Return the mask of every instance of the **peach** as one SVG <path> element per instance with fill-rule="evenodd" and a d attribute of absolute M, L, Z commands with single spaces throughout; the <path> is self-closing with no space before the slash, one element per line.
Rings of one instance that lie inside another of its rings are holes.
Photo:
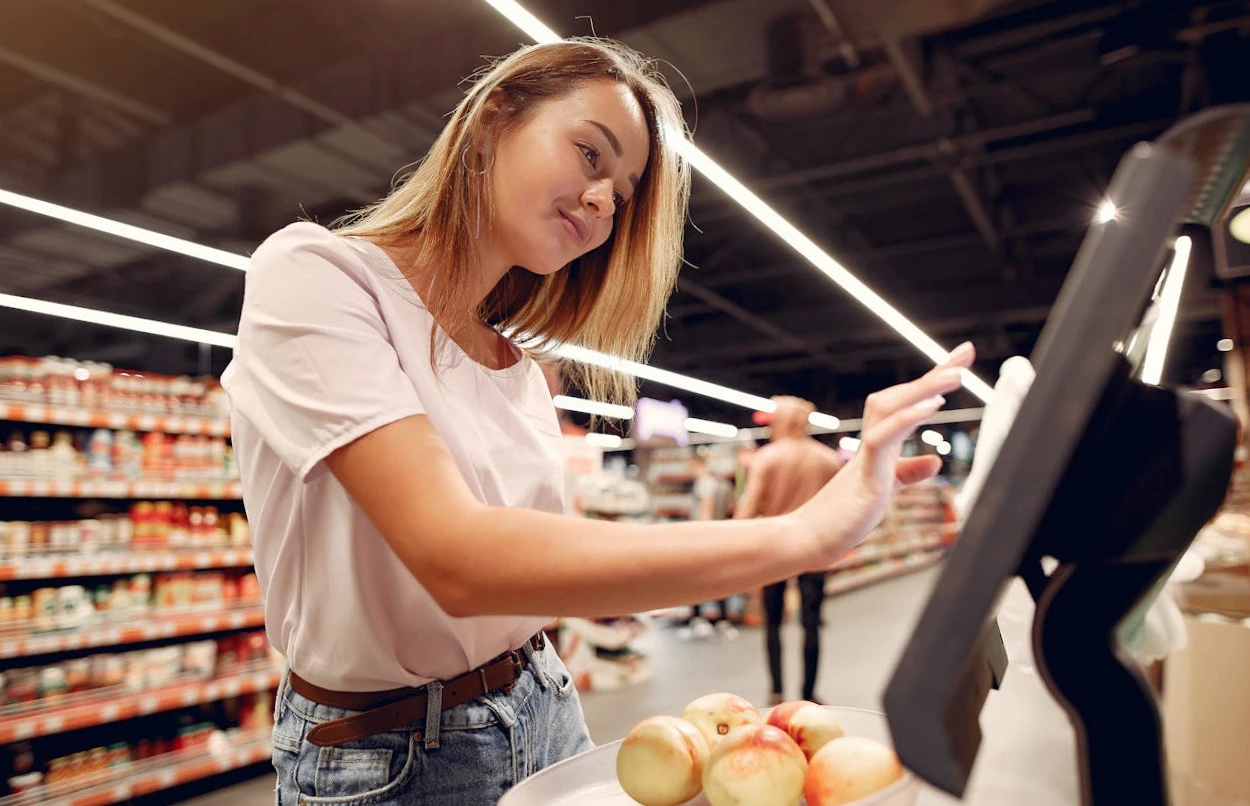
<path fill-rule="evenodd" d="M 797 806 L 803 794 L 807 763 L 802 751 L 786 732 L 764 723 L 737 727 L 721 740 L 711 754 L 704 772 L 703 785 L 705 797 L 711 806 Z"/>
<path fill-rule="evenodd" d="M 893 750 L 873 740 L 862 737 L 843 737 L 829 742 L 811 759 L 806 779 L 805 794 L 808 806 L 838 806 L 855 802 L 889 786 L 903 777 L 904 770 Z"/>
<path fill-rule="evenodd" d="M 682 718 L 694 725 L 703 735 L 710 750 L 714 750 L 718 742 L 733 729 L 740 726 L 762 724 L 763 720 L 758 711 L 750 702 L 739 696 L 728 693 L 714 693 L 698 698 L 687 705 L 682 714 Z"/>
<path fill-rule="evenodd" d="M 809 761 L 826 744 L 845 735 L 840 722 L 833 710 L 825 708 L 809 701 L 787 701 L 769 711 L 767 723 L 786 731 L 800 747 Z"/>
<path fill-rule="evenodd" d="M 675 806 L 691 799 L 701 791 L 703 773 L 709 754 L 707 743 L 700 732 L 685 720 L 671 716 L 656 716 L 644 720 L 633 727 L 622 741 L 616 760 L 617 779 L 623 790 L 633 799 L 644 806 Z"/>

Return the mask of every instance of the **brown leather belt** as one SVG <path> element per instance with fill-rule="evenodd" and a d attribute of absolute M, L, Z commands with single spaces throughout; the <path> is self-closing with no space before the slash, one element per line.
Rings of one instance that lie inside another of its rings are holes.
<path fill-rule="evenodd" d="M 425 687 L 401 688 L 375 692 L 341 692 L 321 688 L 301 678 L 292 671 L 289 675 L 290 688 L 307 699 L 329 707 L 362 712 L 355 715 L 318 724 L 309 731 L 306 739 L 316 746 L 331 747 L 400 728 L 424 719 L 427 712 L 427 692 Z M 523 650 L 514 650 L 503 654 L 473 670 L 443 682 L 441 705 L 445 709 L 468 702 L 493 692 L 511 690 L 528 662 L 528 656 Z M 527 642 L 538 652 L 545 648 L 545 634 L 540 631 Z"/>

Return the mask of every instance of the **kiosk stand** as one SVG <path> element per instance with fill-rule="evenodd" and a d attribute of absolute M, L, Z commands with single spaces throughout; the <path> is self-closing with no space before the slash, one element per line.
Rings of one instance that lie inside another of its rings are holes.
<path fill-rule="evenodd" d="M 1075 726 L 1084 806 L 1165 806 L 1169 801 L 1160 720 L 1155 699 L 1138 666 L 1119 645 L 1116 630 L 1134 609 L 1149 604 L 1197 533 L 1222 504 L 1232 472 L 1237 425 L 1228 410 L 1199 395 L 1148 385 L 1140 381 L 1140 345 L 1155 318 L 1148 309 L 1178 237 L 1205 238 L 1242 186 L 1250 163 L 1250 106 L 1212 109 L 1180 123 L 1153 144 L 1138 144 L 1121 160 L 1107 194 L 1119 211 L 1113 220 L 1091 226 L 1032 357 L 1037 374 L 885 692 L 884 703 L 895 746 L 905 766 L 948 793 L 963 795 L 981 740 L 978 718 L 989 691 L 1001 679 L 1007 663 L 993 615 L 1010 580 L 1022 576 L 1037 604 L 1032 643 L 1040 674 Z M 1043 557 L 1057 561 L 1049 575 L 1043 569 Z"/>

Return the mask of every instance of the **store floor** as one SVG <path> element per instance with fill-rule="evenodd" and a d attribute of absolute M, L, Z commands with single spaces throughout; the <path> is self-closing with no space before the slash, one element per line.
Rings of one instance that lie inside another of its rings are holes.
<path fill-rule="evenodd" d="M 737 641 L 679 641 L 672 629 L 655 630 L 638 641 L 638 647 L 653 656 L 654 676 L 650 682 L 619 692 L 582 694 L 585 716 L 596 743 L 620 738 L 636 721 L 654 714 L 679 714 L 685 704 L 699 695 L 722 690 L 736 693 L 763 705 L 769 692 L 762 629 L 743 629 Z M 930 569 L 828 599 L 824 608 L 822 655 L 817 695 L 829 704 L 878 709 L 880 694 L 934 580 L 937 571 Z M 185 802 L 197 806 L 256 806 L 273 803 L 273 780 L 267 775 Z M 788 624 L 783 633 L 784 668 L 787 698 L 800 696 L 802 634 L 797 626 Z"/>

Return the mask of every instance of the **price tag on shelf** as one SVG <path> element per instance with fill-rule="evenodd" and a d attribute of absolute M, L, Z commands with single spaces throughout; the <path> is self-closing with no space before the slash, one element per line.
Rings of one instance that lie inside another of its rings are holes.
<path fill-rule="evenodd" d="M 35 733 L 36 722 L 35 719 L 25 719 L 17 723 L 14 732 L 14 736 L 16 740 L 21 740 L 32 737 Z"/>
<path fill-rule="evenodd" d="M 224 697 L 231 698 L 238 696 L 240 692 L 240 684 L 239 679 L 235 678 L 227 681 L 223 684 Z"/>
<path fill-rule="evenodd" d="M 145 431 L 154 431 L 158 429 L 159 425 L 158 419 L 152 415 L 145 414 L 138 417 L 138 430 Z"/>
<path fill-rule="evenodd" d="M 176 771 L 169 769 L 167 769 L 160 772 L 158 779 L 160 784 L 160 788 L 165 789 L 171 788 L 178 783 Z"/>
<path fill-rule="evenodd" d="M 108 723 L 118 720 L 121 716 L 121 707 L 115 704 L 103 705 L 100 711 L 100 719 L 101 723 Z"/>
<path fill-rule="evenodd" d="M 216 617 L 204 617 L 201 622 L 201 626 L 202 632 L 208 633 L 217 631 L 219 628 L 219 619 Z"/>
<path fill-rule="evenodd" d="M 80 633 L 75 632 L 66 637 L 65 645 L 67 650 L 74 650 L 82 648 L 84 642 L 83 635 Z"/>
<path fill-rule="evenodd" d="M 126 427 L 127 421 L 128 418 L 125 415 L 117 413 L 109 413 L 106 417 L 107 426 L 113 429 L 122 429 Z"/>
<path fill-rule="evenodd" d="M 10 640 L 0 643 L 0 657 L 11 658 L 17 655 L 18 649 L 18 643 Z"/>
<path fill-rule="evenodd" d="M 119 628 L 112 628 L 96 635 L 98 642 L 93 642 L 94 646 L 121 644 L 122 640 L 122 630 Z"/>
<path fill-rule="evenodd" d="M 193 688 L 190 688 L 183 693 L 182 701 L 184 706 L 191 706 L 196 704 L 201 701 L 201 693 L 204 693 L 204 701 L 212 701 L 207 689 L 202 691 L 198 691 Z"/>
<path fill-rule="evenodd" d="M 65 727 L 65 719 L 61 716 L 51 716 L 43 719 L 43 730 L 45 734 L 54 734 L 62 732 Z"/>
<path fill-rule="evenodd" d="M 212 566 L 212 555 L 206 552 L 199 552 L 194 557 L 195 568 L 208 568 Z"/>
<path fill-rule="evenodd" d="M 159 710 L 159 700 L 154 696 L 146 696 L 139 699 L 138 709 L 139 713 L 144 715 L 153 713 Z"/>
<path fill-rule="evenodd" d="M 29 481 L 27 486 L 28 492 L 27 494 L 33 497 L 46 497 L 51 493 L 52 487 L 51 482 L 40 480 Z"/>
<path fill-rule="evenodd" d="M 100 495 L 105 497 L 120 498 L 126 497 L 128 490 L 128 486 L 126 482 L 112 481 L 114 482 L 107 482 L 97 485 Z"/>
<path fill-rule="evenodd" d="M 112 791 L 113 802 L 118 803 L 127 801 L 131 798 L 132 792 L 130 783 L 123 783 L 114 787 Z"/>
<path fill-rule="evenodd" d="M 232 628 L 242 628 L 247 622 L 246 613 L 242 612 L 236 612 L 231 615 L 230 620 L 230 624 Z"/>
<path fill-rule="evenodd" d="M 170 417 L 165 419 L 165 430 L 169 433 L 179 433 L 196 434 L 199 432 L 194 427 L 194 423 L 175 417 Z"/>

